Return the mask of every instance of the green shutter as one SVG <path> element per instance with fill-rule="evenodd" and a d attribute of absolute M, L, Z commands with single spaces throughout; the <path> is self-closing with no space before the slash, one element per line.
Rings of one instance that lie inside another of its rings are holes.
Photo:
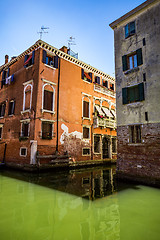
<path fill-rule="evenodd" d="M 139 91 L 139 100 L 141 101 L 145 100 L 144 91 L 144 83 L 143 82 L 138 85 Z"/>
<path fill-rule="evenodd" d="M 127 62 L 127 55 L 123 55 L 125 56 L 122 56 L 122 61 L 123 67 L 123 71 L 126 71 L 128 69 Z"/>
<path fill-rule="evenodd" d="M 122 88 L 122 100 L 123 104 L 127 104 L 128 103 L 127 100 L 127 88 Z"/>
<path fill-rule="evenodd" d="M 139 66 L 143 64 L 142 50 L 142 48 L 141 48 L 136 51 L 137 55 L 137 65 Z"/>

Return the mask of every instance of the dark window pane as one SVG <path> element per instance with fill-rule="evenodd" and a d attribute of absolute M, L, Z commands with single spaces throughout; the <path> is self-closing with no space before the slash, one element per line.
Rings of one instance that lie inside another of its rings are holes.
<path fill-rule="evenodd" d="M 42 125 L 42 139 L 52 139 L 52 123 L 43 122 Z"/>
<path fill-rule="evenodd" d="M 44 98 L 43 109 L 51 111 L 53 111 L 53 92 L 52 92 L 45 90 L 44 91 Z"/>
<path fill-rule="evenodd" d="M 29 127 L 29 123 L 23 123 L 22 126 L 22 137 L 28 137 L 29 135 L 29 131 L 28 133 Z"/>
<path fill-rule="evenodd" d="M 112 138 L 112 152 L 115 153 L 116 153 L 117 149 L 116 151 L 116 138 Z"/>
<path fill-rule="evenodd" d="M 15 106 L 15 102 L 14 101 L 10 101 L 9 106 L 9 110 L 8 115 L 13 115 L 14 113 Z"/>
<path fill-rule="evenodd" d="M 0 140 L 2 137 L 2 126 L 0 129 Z"/>
<path fill-rule="evenodd" d="M 87 127 L 83 127 L 83 138 L 89 138 L 89 128 Z"/>
<path fill-rule="evenodd" d="M 89 155 L 90 153 L 90 149 L 88 148 L 84 148 L 83 151 L 83 155 Z"/>
<path fill-rule="evenodd" d="M 94 136 L 94 152 L 96 153 L 100 153 L 100 136 Z"/>
<path fill-rule="evenodd" d="M 89 118 L 89 102 L 83 101 L 83 117 Z"/>
<path fill-rule="evenodd" d="M 140 125 L 136 126 L 135 127 L 136 141 L 136 143 L 141 143 L 141 129 Z"/>

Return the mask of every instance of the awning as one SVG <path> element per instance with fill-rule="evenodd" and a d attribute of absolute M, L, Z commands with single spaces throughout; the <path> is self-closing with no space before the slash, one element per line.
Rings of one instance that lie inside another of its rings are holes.
<path fill-rule="evenodd" d="M 106 116 L 108 117 L 112 117 L 113 119 L 113 116 L 108 108 L 106 108 L 102 107 L 103 111 L 104 111 Z"/>
<path fill-rule="evenodd" d="M 28 63 L 32 57 L 32 53 L 30 57 L 29 55 L 29 57 L 24 64 L 24 65 L 28 64 Z"/>
<path fill-rule="evenodd" d="M 85 77 L 90 80 L 91 80 L 91 78 L 88 73 L 84 72 Z"/>
<path fill-rule="evenodd" d="M 95 106 L 96 110 L 98 111 L 99 115 L 104 116 L 105 116 L 105 115 L 100 106 L 96 105 Z"/>

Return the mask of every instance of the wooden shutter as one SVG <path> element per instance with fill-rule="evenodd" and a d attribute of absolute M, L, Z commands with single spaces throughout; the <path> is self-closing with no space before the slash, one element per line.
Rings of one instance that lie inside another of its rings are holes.
<path fill-rule="evenodd" d="M 122 60 L 123 70 L 124 71 L 128 70 L 127 61 L 127 55 L 123 55 L 125 56 L 122 56 Z"/>
<path fill-rule="evenodd" d="M 44 91 L 44 98 L 43 109 L 51 111 L 53 111 L 53 92 L 52 92 L 45 90 Z"/>
<path fill-rule="evenodd" d="M 81 78 L 84 79 L 84 69 L 81 69 Z"/>
<path fill-rule="evenodd" d="M 145 100 L 144 91 L 144 83 L 143 82 L 138 85 L 139 91 L 139 100 L 141 101 Z"/>
<path fill-rule="evenodd" d="M 135 22 L 131 22 L 130 25 L 130 34 L 134 34 L 135 32 Z"/>
<path fill-rule="evenodd" d="M 125 27 L 125 37 L 126 39 L 129 35 L 129 32 L 128 23 Z"/>
<path fill-rule="evenodd" d="M 46 59 L 47 53 L 44 49 L 43 51 L 43 55 L 42 62 L 45 63 L 46 63 Z"/>
<path fill-rule="evenodd" d="M 11 82 L 14 82 L 15 81 L 14 76 L 14 74 L 12 74 L 11 78 Z"/>
<path fill-rule="evenodd" d="M 85 117 L 89 118 L 89 102 L 83 101 L 83 117 Z"/>
<path fill-rule="evenodd" d="M 26 110 L 30 109 L 30 105 L 31 95 L 31 89 L 29 89 L 25 91 L 25 110 Z"/>
<path fill-rule="evenodd" d="M 87 127 L 83 127 L 83 138 L 84 138 L 88 139 L 89 137 L 89 128 Z"/>
<path fill-rule="evenodd" d="M 58 68 L 58 63 L 59 57 L 58 56 L 54 56 L 54 67 L 57 68 Z"/>
<path fill-rule="evenodd" d="M 91 79 L 90 81 L 92 84 L 92 73 L 91 72 L 87 74 L 89 75 Z"/>
<path fill-rule="evenodd" d="M 28 55 L 25 55 L 24 62 L 25 63 L 27 61 L 28 57 Z M 25 68 L 28 67 L 28 64 L 25 64 L 24 66 Z"/>
<path fill-rule="evenodd" d="M 137 65 L 139 66 L 143 64 L 142 50 L 142 48 L 141 48 L 136 51 L 137 57 Z"/>
<path fill-rule="evenodd" d="M 123 104 L 127 104 L 128 103 L 127 96 L 127 90 L 129 89 L 125 88 L 122 88 L 122 100 Z"/>
<path fill-rule="evenodd" d="M 35 49 L 33 52 L 32 50 L 32 64 L 34 64 L 35 53 Z"/>

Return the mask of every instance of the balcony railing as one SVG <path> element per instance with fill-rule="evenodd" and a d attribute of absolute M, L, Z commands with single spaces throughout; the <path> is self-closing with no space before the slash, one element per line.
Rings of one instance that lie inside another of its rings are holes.
<path fill-rule="evenodd" d="M 102 119 L 98 117 L 94 117 L 93 120 L 93 124 L 94 128 L 101 127 L 105 128 L 109 127 L 107 128 L 112 128 L 116 129 L 117 125 L 116 127 L 116 121 L 111 119 Z"/>
<path fill-rule="evenodd" d="M 96 84 L 94 84 L 94 91 L 100 92 L 101 93 L 115 98 L 116 97 L 116 93 L 112 90 L 110 90 L 103 86 Z"/>

